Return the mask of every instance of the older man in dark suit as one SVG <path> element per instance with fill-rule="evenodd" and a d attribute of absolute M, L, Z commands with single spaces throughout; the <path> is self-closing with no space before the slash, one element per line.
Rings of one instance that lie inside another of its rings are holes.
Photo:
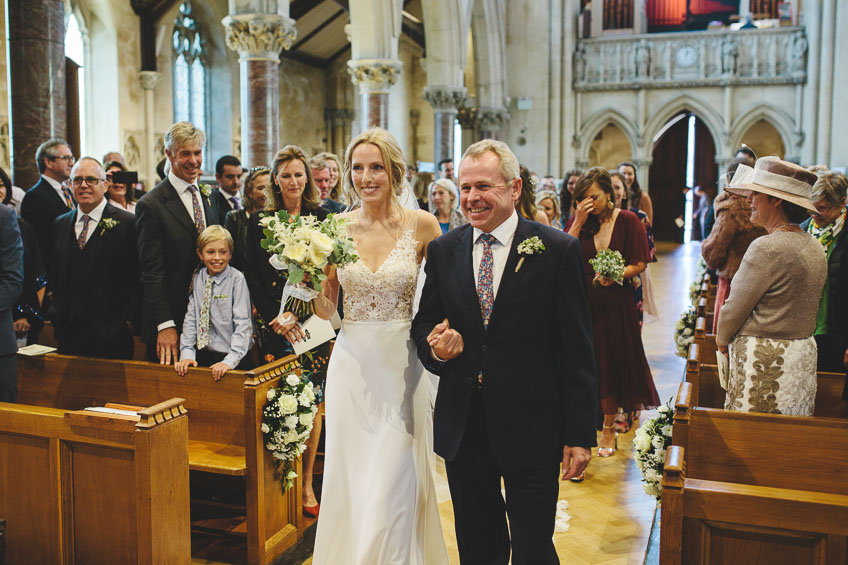
<path fill-rule="evenodd" d="M 16 402 L 17 378 L 16 355 L 17 346 L 12 316 L 12 309 L 23 288 L 23 247 L 17 219 L 13 210 L 6 206 L 0 205 L 0 402 Z"/>
<path fill-rule="evenodd" d="M 133 215 L 110 204 L 105 197 L 107 187 L 106 176 L 101 164 L 94 158 L 84 157 L 73 167 L 71 183 L 78 208 L 56 218 L 53 228 L 55 242 L 53 248 L 56 283 L 54 287 L 55 329 L 60 353 L 101 357 L 131 359 L 133 354 L 132 324 L 137 321 L 140 308 L 140 288 L 135 219 Z"/>
<path fill-rule="evenodd" d="M 69 145 L 62 139 L 50 139 L 39 146 L 36 153 L 36 160 L 41 179 L 37 184 L 28 190 L 21 204 L 21 215 L 34 228 L 49 275 L 52 270 L 51 258 L 53 241 L 52 226 L 56 217 L 75 209 L 76 203 L 70 190 L 62 185 L 70 176 L 75 160 Z M 52 289 L 53 285 L 49 283 L 49 288 Z"/>
<path fill-rule="evenodd" d="M 163 364 L 171 364 L 179 358 L 179 337 L 188 302 L 189 287 L 194 269 L 197 264 L 196 239 L 206 226 L 219 223 L 216 209 L 210 201 L 210 194 L 198 183 L 202 162 L 202 150 L 205 143 L 205 134 L 188 122 L 177 122 L 165 134 L 165 152 L 171 166 L 167 178 L 137 202 L 136 219 L 143 290 L 142 336 L 148 345 L 148 358 Z"/>

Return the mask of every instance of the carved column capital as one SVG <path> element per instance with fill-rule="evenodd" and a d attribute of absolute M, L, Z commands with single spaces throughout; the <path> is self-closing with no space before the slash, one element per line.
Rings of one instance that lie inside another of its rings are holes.
<path fill-rule="evenodd" d="M 139 76 L 140 84 L 144 90 L 153 90 L 158 83 L 161 78 L 161 73 L 156 71 L 146 71 L 142 70 L 144 71 L 140 71 Z"/>
<path fill-rule="evenodd" d="M 382 92 L 388 92 L 390 86 L 395 83 L 402 70 L 402 63 L 396 60 L 388 59 L 358 59 L 347 61 L 348 72 L 354 83 L 358 85 L 362 94 Z"/>
<path fill-rule="evenodd" d="M 240 60 L 270 60 L 279 62 L 279 54 L 282 49 L 290 49 L 297 36 L 294 20 L 279 15 L 269 14 L 239 14 L 226 16 L 222 21 L 226 31 L 226 46 L 240 54 Z"/>
<path fill-rule="evenodd" d="M 506 125 L 509 119 L 510 115 L 508 110 L 500 108 L 491 108 L 485 107 L 483 108 L 478 108 L 476 112 L 476 116 L 478 124 L 482 129 L 497 129 Z"/>
<path fill-rule="evenodd" d="M 430 104 L 436 112 L 443 112 L 456 113 L 462 107 L 467 95 L 467 91 L 464 87 L 460 88 L 443 86 L 429 86 L 424 89 L 423 96 L 424 100 Z"/>

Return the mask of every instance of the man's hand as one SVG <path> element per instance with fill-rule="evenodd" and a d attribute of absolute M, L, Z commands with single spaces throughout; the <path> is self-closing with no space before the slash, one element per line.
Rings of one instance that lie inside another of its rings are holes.
<path fill-rule="evenodd" d="M 460 333 L 450 328 L 448 319 L 446 317 L 442 323 L 436 325 L 428 336 L 427 340 L 434 354 L 441 360 L 446 361 L 456 358 L 464 351 L 464 344 L 463 339 Z"/>
<path fill-rule="evenodd" d="M 30 324 L 26 318 L 22 318 L 14 321 L 13 326 L 15 333 L 20 337 L 26 334 L 30 331 Z"/>
<path fill-rule="evenodd" d="M 729 358 L 728 346 L 718 346 L 717 349 L 720 353 Z M 846 356 L 848 356 L 848 352 L 846 352 Z"/>
<path fill-rule="evenodd" d="M 591 458 L 591 450 L 583 447 L 570 447 L 566 445 L 563 449 L 562 474 L 562 480 L 565 481 L 578 476 L 585 470 Z"/>
<path fill-rule="evenodd" d="M 196 360 L 190 359 L 184 359 L 179 361 L 175 362 L 175 369 L 177 373 L 181 376 L 185 376 L 187 374 L 187 370 L 189 366 L 198 367 Z"/>
<path fill-rule="evenodd" d="M 210 367 L 212 371 L 214 381 L 220 381 L 224 374 L 228 371 L 232 369 L 229 365 L 223 362 L 219 362 L 214 364 Z"/>
<path fill-rule="evenodd" d="M 176 329 L 172 327 L 164 329 L 158 333 L 157 340 L 157 354 L 160 360 L 160 364 L 167 365 L 177 361 L 178 355 L 178 335 Z"/>

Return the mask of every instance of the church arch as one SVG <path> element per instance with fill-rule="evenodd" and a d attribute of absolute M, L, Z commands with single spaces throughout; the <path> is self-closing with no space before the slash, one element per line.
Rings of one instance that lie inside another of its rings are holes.
<path fill-rule="evenodd" d="M 609 125 L 616 126 L 626 137 L 630 147 L 631 159 L 635 158 L 637 147 L 636 141 L 637 137 L 635 124 L 626 116 L 614 108 L 605 108 L 592 115 L 580 128 L 581 132 L 580 153 L 578 157 L 578 164 L 584 166 L 601 165 L 590 160 L 590 153 L 593 142 L 600 132 Z"/>
<path fill-rule="evenodd" d="M 798 136 L 794 133 L 795 129 L 794 119 L 786 112 L 768 104 L 759 104 L 743 110 L 737 117 L 731 127 L 729 137 L 731 150 L 739 147 L 741 143 L 745 142 L 744 137 L 762 122 L 773 128 L 778 133 L 784 152 L 778 156 L 784 159 L 797 160 Z M 766 149 L 769 154 L 774 151 Z"/>
<path fill-rule="evenodd" d="M 721 149 L 727 146 L 727 137 L 724 127 L 722 126 L 723 120 L 719 112 L 704 102 L 687 94 L 683 94 L 663 105 L 659 111 L 650 117 L 645 126 L 642 149 L 645 155 L 650 155 L 653 149 L 654 139 L 661 132 L 668 122 L 683 112 L 689 112 L 696 115 L 705 124 L 713 139 L 717 152 L 721 154 Z"/>

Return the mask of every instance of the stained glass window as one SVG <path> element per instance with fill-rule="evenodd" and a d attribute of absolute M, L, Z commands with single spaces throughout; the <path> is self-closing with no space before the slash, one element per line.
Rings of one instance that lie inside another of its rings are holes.
<path fill-rule="evenodd" d="M 198 28 L 197 23 L 192 14 L 192 6 L 190 0 L 184 0 L 179 7 L 179 13 L 174 22 L 173 38 L 174 60 L 173 68 L 174 108 L 174 121 L 189 121 L 201 130 L 206 131 L 206 102 L 207 96 L 206 79 L 205 42 Z"/>

